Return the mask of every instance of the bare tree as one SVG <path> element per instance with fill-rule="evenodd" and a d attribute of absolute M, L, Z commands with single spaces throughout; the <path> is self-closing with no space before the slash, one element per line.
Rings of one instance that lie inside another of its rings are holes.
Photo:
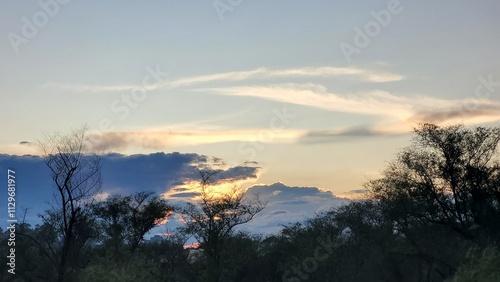
<path fill-rule="evenodd" d="M 200 180 L 201 188 L 200 201 L 197 205 L 189 203 L 187 207 L 183 212 L 186 225 L 183 231 L 188 234 L 192 234 L 200 244 L 200 248 L 203 249 L 208 261 L 208 281 L 219 281 L 222 272 L 221 263 L 221 257 L 223 253 L 227 239 L 233 232 L 235 227 L 249 222 L 264 208 L 265 204 L 261 202 L 257 196 L 252 199 L 243 197 L 246 195 L 241 191 L 235 188 L 225 193 L 220 194 L 215 192 L 210 189 L 211 185 L 216 184 L 213 177 L 221 171 L 217 170 L 200 170 L 201 182 Z"/>
<path fill-rule="evenodd" d="M 45 162 L 50 171 L 55 188 L 54 199 L 51 209 L 41 216 L 45 224 L 55 230 L 58 235 L 58 242 L 48 245 L 50 255 L 56 267 L 58 281 L 68 281 L 80 262 L 80 256 L 83 250 L 88 244 L 92 236 L 92 216 L 91 209 L 92 203 L 101 186 L 101 158 L 97 155 L 87 153 L 86 146 L 89 139 L 88 128 L 84 126 L 80 129 L 73 131 L 67 135 L 56 134 L 48 136 L 39 143 L 44 153 Z"/>

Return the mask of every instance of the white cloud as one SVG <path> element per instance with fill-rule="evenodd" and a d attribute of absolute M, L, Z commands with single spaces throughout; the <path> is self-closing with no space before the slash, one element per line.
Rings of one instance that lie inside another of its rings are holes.
<path fill-rule="evenodd" d="M 286 103 L 307 106 L 330 111 L 361 114 L 390 115 L 405 118 L 411 110 L 412 106 L 405 98 L 395 96 L 382 91 L 358 95 L 343 95 L 326 92 L 326 88 L 320 85 L 306 84 L 280 84 L 282 85 L 260 86 L 249 86 L 203 89 L 198 91 L 210 91 L 216 94 L 235 96 L 249 96 Z M 386 111 L 390 106 L 393 111 Z"/>
<path fill-rule="evenodd" d="M 112 151 L 124 150 L 130 148 L 135 148 L 159 150 L 165 149 L 171 146 L 193 146 L 203 144 L 208 144 L 237 141 L 242 142 L 250 141 L 251 142 L 258 140 L 264 143 L 290 143 L 295 141 L 306 132 L 303 130 L 292 130 L 282 129 L 273 131 L 273 137 L 263 140 L 257 139 L 264 129 L 233 130 L 231 129 L 208 129 L 200 130 L 178 129 L 165 129 L 161 130 L 157 129 L 152 130 L 144 129 L 146 130 L 134 131 L 112 132 L 97 133 L 93 135 L 92 150 L 107 152 Z"/>
<path fill-rule="evenodd" d="M 336 196 L 329 191 L 325 191 L 315 187 L 291 187 L 279 182 L 269 185 L 256 185 L 250 188 L 246 192 L 248 196 L 258 195 L 261 200 L 268 201 L 265 209 L 258 214 L 251 222 L 241 227 L 250 230 L 254 232 L 271 233 L 279 232 L 284 224 L 300 222 L 313 217 L 317 213 L 335 208 L 341 205 L 349 203 L 349 199 Z"/>
<path fill-rule="evenodd" d="M 153 84 L 145 88 L 148 90 L 155 90 L 160 89 L 164 90 L 188 87 L 211 82 L 228 81 L 242 81 L 254 79 L 263 79 L 305 77 L 326 77 L 349 76 L 358 77 L 360 81 L 365 81 L 379 83 L 397 81 L 404 79 L 402 75 L 381 71 L 350 67 L 335 67 L 327 66 L 325 67 L 309 67 L 282 69 L 259 68 L 251 70 L 219 73 L 173 79 L 161 83 Z M 44 88 L 58 88 L 64 90 L 75 92 L 112 92 L 129 91 L 141 85 L 73 85 L 50 82 L 42 86 Z"/>
<path fill-rule="evenodd" d="M 485 99 L 457 99 L 449 100 L 424 96 L 409 97 L 399 96 L 383 91 L 376 91 L 365 93 L 344 95 L 328 92 L 324 86 L 311 84 L 281 84 L 266 86 L 243 86 L 203 89 L 220 95 L 241 96 L 253 97 L 286 103 L 300 105 L 335 112 L 370 115 L 376 116 L 375 125 L 370 128 L 371 133 L 388 134 L 398 134 L 408 132 L 416 123 L 423 122 L 454 123 L 466 121 L 467 124 L 473 124 L 491 122 L 500 120 L 500 103 Z M 337 129 L 330 131 L 331 135 L 343 134 L 350 129 Z"/>
<path fill-rule="evenodd" d="M 279 232 L 282 228 L 282 226 L 290 223 L 301 222 L 315 216 L 315 214 L 335 208 L 350 202 L 349 198 L 337 197 L 329 191 L 325 191 L 315 187 L 291 187 L 279 182 L 269 185 L 263 184 L 255 185 L 246 190 L 246 197 L 253 198 L 256 194 L 266 204 L 265 208 L 249 223 L 237 227 L 243 230 L 249 230 L 254 233 L 270 234 Z M 195 202 L 197 194 L 193 194 L 194 189 L 188 188 L 177 188 L 166 194 L 167 198 L 180 204 L 183 202 Z M 183 221 L 180 217 L 170 221 L 167 227 L 171 229 L 183 225 Z"/>

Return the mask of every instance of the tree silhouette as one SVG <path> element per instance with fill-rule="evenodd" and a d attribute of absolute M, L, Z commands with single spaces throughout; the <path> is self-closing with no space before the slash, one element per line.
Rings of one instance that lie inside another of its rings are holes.
<path fill-rule="evenodd" d="M 189 203 L 183 212 L 186 225 L 183 229 L 183 232 L 193 235 L 201 245 L 200 246 L 208 260 L 208 274 L 207 281 L 219 281 L 222 270 L 221 261 L 223 252 L 228 239 L 233 233 L 235 227 L 246 223 L 252 220 L 254 216 L 264 208 L 264 205 L 257 197 L 252 199 L 244 197 L 244 193 L 236 188 L 226 193 L 217 195 L 209 189 L 212 184 L 215 184 L 213 178 L 220 171 L 214 170 L 200 170 L 201 182 L 200 180 L 201 188 L 200 201 L 197 205 Z"/>
<path fill-rule="evenodd" d="M 100 163 L 100 157 L 94 154 L 87 154 L 86 145 L 90 137 L 86 126 L 67 135 L 54 134 L 39 142 L 44 152 L 45 163 L 50 170 L 52 178 L 56 191 L 54 195 L 54 202 L 51 209 L 41 216 L 45 226 L 56 231 L 58 241 L 53 244 L 47 244 L 49 257 L 57 267 L 57 281 L 68 281 L 75 270 L 79 268 L 81 253 L 93 236 L 92 212 L 91 207 L 95 196 L 99 191 L 101 186 Z"/>
<path fill-rule="evenodd" d="M 105 231 L 104 240 L 111 247 L 116 250 L 127 243 L 131 252 L 135 251 L 139 244 L 144 238 L 145 234 L 158 225 L 168 217 L 173 210 L 164 199 L 154 195 L 154 192 L 139 192 L 131 196 L 114 195 L 104 201 L 97 203 L 94 208 L 95 213 L 101 223 L 101 225 Z"/>
<path fill-rule="evenodd" d="M 498 150 L 498 144 L 500 140 L 500 128 L 491 128 L 483 127 L 467 128 L 462 125 L 458 125 L 442 127 L 432 124 L 423 124 L 415 130 L 416 136 L 413 141 L 413 146 L 404 149 L 384 173 L 383 178 L 369 182 L 367 186 L 373 193 L 374 198 L 389 204 L 394 208 L 394 213 L 404 214 L 433 223 L 447 226 L 468 240 L 478 241 L 484 237 L 496 241 L 500 240 L 500 168 Z"/>

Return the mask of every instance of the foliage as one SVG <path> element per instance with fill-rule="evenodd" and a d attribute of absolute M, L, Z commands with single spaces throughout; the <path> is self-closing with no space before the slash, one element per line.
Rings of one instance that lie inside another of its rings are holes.
<path fill-rule="evenodd" d="M 118 282 L 127 281 L 161 281 L 159 273 L 158 265 L 154 263 L 151 259 L 144 256 L 131 255 L 130 254 L 124 256 L 117 261 L 114 255 L 110 255 L 100 256 L 83 271 L 79 277 L 78 281 L 83 281 L 110 282 L 114 281 Z"/>
<path fill-rule="evenodd" d="M 182 233 L 193 235 L 200 244 L 200 246 L 207 258 L 208 264 L 208 268 L 207 281 L 218 281 L 223 271 L 222 260 L 222 256 L 227 246 L 227 239 L 233 235 L 234 228 L 239 225 L 244 224 L 252 220 L 254 216 L 264 208 L 264 204 L 257 198 L 253 199 L 244 198 L 244 193 L 235 189 L 229 192 L 221 194 L 217 194 L 210 191 L 210 185 L 213 184 L 212 179 L 219 171 L 209 170 L 199 171 L 201 178 L 201 190 L 200 201 L 197 205 L 189 203 L 186 208 L 182 212 L 185 218 L 186 226 L 180 229 Z"/>
<path fill-rule="evenodd" d="M 487 249 L 481 250 L 474 249 L 470 251 L 464 263 L 459 268 L 454 277 L 448 280 L 450 282 L 493 282 L 500 281 L 500 252 L 497 248 L 489 247 Z"/>
<path fill-rule="evenodd" d="M 500 128 L 477 127 L 472 129 L 460 125 L 450 126 L 442 128 L 432 124 L 424 124 L 419 128 L 415 129 L 416 136 L 414 140 L 414 145 L 403 150 L 385 172 L 383 178 L 368 183 L 367 188 L 372 191 L 374 198 L 379 200 L 394 208 L 395 214 L 404 209 L 410 220 L 425 220 L 429 222 L 446 226 L 459 234 L 466 239 L 477 242 L 484 242 L 488 240 L 495 242 L 500 239 L 500 168 L 498 152 L 498 143 L 500 139 Z"/>
<path fill-rule="evenodd" d="M 156 226 L 165 221 L 173 210 L 164 199 L 162 199 L 151 192 L 139 192 L 131 196 L 113 195 L 104 201 L 96 203 L 94 207 L 94 212 L 97 217 L 101 227 L 104 232 L 101 237 L 105 244 L 107 244 L 113 249 L 118 250 L 126 242 L 130 247 L 131 253 L 136 249 L 146 233 Z"/>

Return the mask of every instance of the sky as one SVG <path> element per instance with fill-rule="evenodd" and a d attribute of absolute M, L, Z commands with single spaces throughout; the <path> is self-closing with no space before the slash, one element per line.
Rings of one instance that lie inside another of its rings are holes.
<path fill-rule="evenodd" d="M 284 185 L 289 188 L 307 187 L 336 196 L 359 190 L 367 180 L 379 177 L 382 170 L 400 149 L 410 144 L 412 128 L 423 122 L 498 125 L 500 120 L 500 67 L 498 63 L 500 42 L 500 6 L 497 1 L 413 1 L 409 0 L 393 1 L 266 1 L 262 0 L 170 1 L 97 1 L 55 0 L 23 1 L 7 0 L 0 3 L 0 118 L 0 153 L 4 154 L 3 165 L 10 166 L 9 161 L 26 154 L 39 155 L 41 151 L 34 144 L 48 133 L 69 131 L 86 124 L 93 133 L 94 141 L 90 148 L 95 152 L 125 159 L 134 155 L 154 160 L 158 153 L 221 158 L 227 170 L 252 164 L 256 172 L 239 184 L 245 188 L 267 186 Z M 178 186 L 164 182 L 158 193 L 166 193 Z M 110 172 L 107 183 L 117 182 Z M 115 187 L 105 183 L 108 192 Z M 163 175 L 181 181 L 177 176 Z M 130 166 L 130 174 L 138 166 Z"/>

